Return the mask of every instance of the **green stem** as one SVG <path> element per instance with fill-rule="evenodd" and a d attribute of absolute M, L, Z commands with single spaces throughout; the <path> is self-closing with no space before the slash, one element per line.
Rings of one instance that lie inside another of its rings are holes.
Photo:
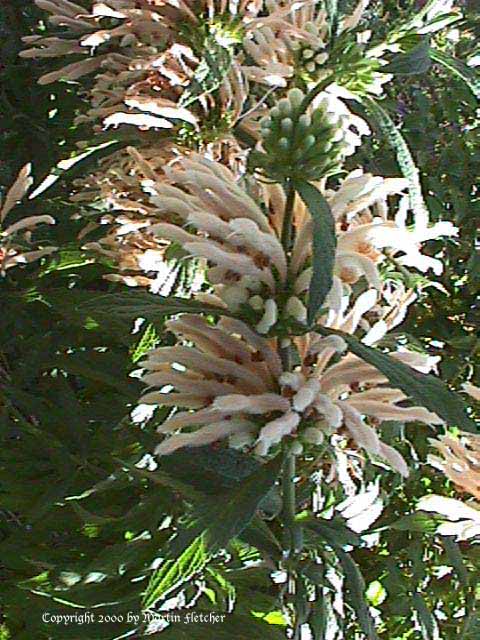
<path fill-rule="evenodd" d="M 308 108 L 313 101 L 317 96 L 317 95 L 323 91 L 331 84 L 333 75 L 330 73 L 322 80 L 306 95 L 301 104 L 299 111 L 301 113 L 305 113 Z"/>
<path fill-rule="evenodd" d="M 301 528 L 296 521 L 296 494 L 294 481 L 296 472 L 296 460 L 295 455 L 287 452 L 284 463 L 282 480 L 283 484 L 283 514 L 285 524 L 289 531 L 289 540 L 290 554 L 294 555 L 300 551 L 303 544 L 302 537 Z"/>
<path fill-rule="evenodd" d="M 287 255 L 291 248 L 293 235 L 293 214 L 295 195 L 295 189 L 291 180 L 289 179 L 285 188 L 286 198 L 285 210 L 282 228 L 282 235 L 281 240 L 285 251 Z"/>

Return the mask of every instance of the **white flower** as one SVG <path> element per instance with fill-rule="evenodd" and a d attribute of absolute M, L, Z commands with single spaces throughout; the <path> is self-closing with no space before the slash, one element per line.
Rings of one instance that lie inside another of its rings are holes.
<path fill-rule="evenodd" d="M 445 517 L 448 521 L 439 525 L 437 529 L 437 534 L 448 536 L 455 536 L 457 540 L 461 541 L 471 539 L 480 535 L 480 510 L 455 499 L 431 494 L 420 499 L 417 505 L 418 510 L 436 513 Z"/>
<path fill-rule="evenodd" d="M 31 164 L 27 164 L 22 168 L 13 184 L 7 192 L 3 203 L 0 202 L 0 276 L 5 276 L 7 270 L 19 264 L 25 264 L 35 261 L 56 251 L 56 247 L 51 246 L 43 247 L 34 250 L 30 249 L 32 244 L 31 237 L 36 227 L 43 224 L 54 225 L 56 220 L 50 215 L 27 216 L 10 225 L 5 228 L 5 220 L 15 206 L 25 197 L 33 183 L 31 175 Z"/>

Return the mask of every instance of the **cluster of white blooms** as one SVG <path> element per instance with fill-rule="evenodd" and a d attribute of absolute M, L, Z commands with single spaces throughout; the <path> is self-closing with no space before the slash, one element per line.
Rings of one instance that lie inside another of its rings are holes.
<path fill-rule="evenodd" d="M 393 75 L 380 70 L 387 62 L 380 56 L 390 47 L 386 44 L 367 50 L 366 46 L 371 38 L 371 31 L 358 32 L 357 29 L 370 0 L 360 0 L 351 15 L 346 15 L 340 20 L 333 39 L 327 12 L 323 3 L 306 1 L 290 2 L 284 21 L 263 25 L 259 29 L 247 31 L 242 44 L 247 56 L 241 68 L 247 80 L 275 88 L 291 86 L 292 80 L 299 76 L 310 87 L 329 78 L 332 68 L 343 66 L 339 77 L 340 87 L 335 82 L 330 85 L 332 90 L 340 93 L 343 97 L 354 98 L 357 91 L 378 95 L 383 94 L 383 85 L 391 80 Z M 339 59 L 338 51 L 332 54 L 332 43 L 337 46 L 340 41 L 341 55 Z"/>
<path fill-rule="evenodd" d="M 19 173 L 12 187 L 7 191 L 3 203 L 0 202 L 0 276 L 4 276 L 7 270 L 17 265 L 33 262 L 55 251 L 57 247 L 49 246 L 43 246 L 32 249 L 32 234 L 37 226 L 43 224 L 55 224 L 55 220 L 48 215 L 27 216 L 5 227 L 5 221 L 7 216 L 18 203 L 27 193 L 33 182 L 31 175 L 31 165 L 27 163 Z"/>
<path fill-rule="evenodd" d="M 462 433 L 460 438 L 448 435 L 438 440 L 431 440 L 432 444 L 437 451 L 439 455 L 433 455 L 429 456 L 429 463 L 444 473 L 456 486 L 460 490 L 468 493 L 480 501 L 480 436 L 470 434 Z"/>
<path fill-rule="evenodd" d="M 448 536 L 455 536 L 458 541 L 480 538 L 480 436 L 467 433 L 461 433 L 456 436 L 447 435 L 437 440 L 432 439 L 431 443 L 437 451 L 436 455 L 429 456 L 429 461 L 431 465 L 443 473 L 454 485 L 457 490 L 474 497 L 477 501 L 465 503 L 454 498 L 447 498 L 432 494 L 421 498 L 417 506 L 418 509 L 435 513 L 444 517 L 445 521 L 438 526 L 437 533 Z"/>
<path fill-rule="evenodd" d="M 442 422 L 436 415 L 423 408 L 398 406 L 406 398 L 402 392 L 389 387 L 387 379 L 372 366 L 345 352 L 347 344 L 338 336 L 323 337 L 313 333 L 295 340 L 303 361 L 291 371 L 284 371 L 274 341 L 261 337 L 241 320 L 223 317 L 215 326 L 199 315 L 186 315 L 167 322 L 167 328 L 178 337 L 179 345 L 154 349 L 143 364 L 143 382 L 153 389 L 141 398 L 142 403 L 176 407 L 175 411 L 158 429 L 160 433 L 171 434 L 156 448 L 159 455 L 169 454 L 181 447 L 198 446 L 228 438 L 230 446 L 254 451 L 258 456 L 265 456 L 286 437 L 294 443 L 293 451 L 300 454 L 304 446 L 319 446 L 326 437 L 338 432 L 374 457 L 378 456 L 404 475 L 408 475 L 407 465 L 399 453 L 380 440 L 373 425 L 386 420 L 421 421 L 427 424 L 438 424 Z M 417 370 L 428 371 L 433 364 L 418 354 L 399 352 L 394 356 Z"/>

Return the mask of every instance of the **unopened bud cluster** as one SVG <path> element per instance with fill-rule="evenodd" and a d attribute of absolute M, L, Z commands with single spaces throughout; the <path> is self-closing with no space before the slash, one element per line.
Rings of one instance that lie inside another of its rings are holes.
<path fill-rule="evenodd" d="M 351 144 L 348 140 L 348 130 L 343 115 L 335 112 L 330 106 L 330 102 L 327 97 L 317 100 L 313 107 L 304 112 L 303 106 L 305 95 L 300 89 L 295 88 L 288 92 L 288 97 L 281 99 L 276 106 L 271 109 L 270 114 L 260 121 L 263 151 L 254 151 L 251 158 L 253 166 L 262 170 L 268 178 L 281 182 L 286 178 L 319 179 L 337 171 L 344 157 L 352 152 Z"/>
<path fill-rule="evenodd" d="M 295 53 L 296 61 L 296 66 L 300 73 L 304 73 L 308 74 L 309 78 L 315 78 L 322 70 L 329 57 L 323 37 L 325 37 L 324 28 L 312 22 L 307 22 L 304 27 L 305 31 L 309 33 L 311 37 L 310 41 L 306 43 L 299 40 L 294 40 L 289 44 Z"/>

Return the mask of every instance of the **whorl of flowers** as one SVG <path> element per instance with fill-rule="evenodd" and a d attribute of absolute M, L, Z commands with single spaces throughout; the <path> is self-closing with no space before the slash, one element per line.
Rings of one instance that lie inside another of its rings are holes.
<path fill-rule="evenodd" d="M 27 58 L 74 58 L 72 62 L 42 76 L 38 82 L 47 85 L 58 80 L 76 81 L 87 75 L 94 75 L 92 87 L 85 92 L 91 107 L 76 122 L 91 121 L 96 129 L 132 125 L 142 130 L 153 129 L 169 130 L 184 124 L 192 135 L 210 117 L 226 129 L 239 119 L 249 96 L 254 103 L 262 92 L 249 90 L 249 80 L 278 87 L 284 86 L 296 75 L 308 84 L 323 78 L 313 67 L 323 68 L 328 58 L 326 48 L 329 36 L 325 9 L 318 10 L 312 1 L 278 3 L 272 0 L 234 3 L 207 1 L 198 5 L 187 1 L 121 0 L 92 1 L 90 10 L 66 0 L 34 0 L 38 6 L 49 14 L 48 22 L 56 29 L 62 29 L 58 35 L 36 35 L 23 38 L 28 48 L 20 54 Z M 367 3 L 361 0 L 354 13 L 341 21 L 338 36 L 356 28 Z M 205 52 L 214 61 L 212 69 L 219 78 L 212 87 L 203 86 Z M 373 62 L 366 60 L 362 74 L 363 78 Z"/>
<path fill-rule="evenodd" d="M 31 47 L 20 53 L 25 58 L 48 58 L 73 56 L 75 61 L 42 76 L 39 81 L 43 85 L 60 80 L 75 81 L 87 75 L 94 74 L 93 87 L 86 92 L 91 106 L 84 115 L 79 116 L 76 122 L 91 121 L 96 129 L 124 125 L 132 125 L 141 129 L 172 129 L 175 123 L 186 123 L 195 129 L 199 115 L 208 111 L 214 104 L 213 98 L 199 96 L 198 103 L 200 110 L 197 115 L 180 104 L 180 99 L 191 84 L 200 62 L 199 57 L 180 35 L 178 27 L 185 15 L 194 18 L 194 13 L 187 3 L 152 2 L 145 0 L 112 0 L 105 2 L 92 2 L 91 11 L 65 0 L 36 0 L 36 4 L 50 14 L 49 24 L 65 29 L 60 36 L 28 36 L 23 40 Z M 221 113 L 239 114 L 246 94 L 245 82 L 234 62 L 223 80 L 217 99 Z"/>
<path fill-rule="evenodd" d="M 187 409 L 175 413 L 159 427 L 159 432 L 170 435 L 157 448 L 157 454 L 168 454 L 181 447 L 201 445 L 228 438 L 230 446 L 254 450 L 257 455 L 264 456 L 285 438 L 291 438 L 296 444 L 295 452 L 300 453 L 299 445 L 318 446 L 331 434 L 338 431 L 370 454 L 382 458 L 403 475 L 408 475 L 407 465 L 399 453 L 380 441 L 375 426 L 385 420 L 420 421 L 430 424 L 438 424 L 442 422 L 436 415 L 420 407 L 396 406 L 406 398 L 402 392 L 388 387 L 387 379 L 373 367 L 350 354 L 344 355 L 346 344 L 337 335 L 323 338 L 314 333 L 296 340 L 301 362 L 291 371 L 284 371 L 274 341 L 261 338 L 247 325 L 238 319 L 223 318 L 214 326 L 201 316 L 189 315 L 167 322 L 167 328 L 175 334 L 181 343 L 171 347 L 161 347 L 150 352 L 143 365 L 146 370 L 142 380 L 155 390 L 144 395 L 140 402 Z M 416 369 L 429 370 L 431 364 L 423 357 L 409 353 L 399 352 L 394 356 Z"/>
<path fill-rule="evenodd" d="M 6 225 L 6 219 L 12 210 L 26 195 L 33 182 L 31 175 L 31 165 L 27 164 L 20 171 L 14 183 L 5 195 L 4 201 L 0 203 L 0 276 L 5 276 L 7 270 L 17 265 L 33 262 L 55 251 L 56 247 L 51 246 L 36 248 L 32 248 L 32 234 L 38 225 L 45 224 L 55 224 L 55 220 L 50 215 L 37 215 L 20 219 L 13 223 Z"/>

